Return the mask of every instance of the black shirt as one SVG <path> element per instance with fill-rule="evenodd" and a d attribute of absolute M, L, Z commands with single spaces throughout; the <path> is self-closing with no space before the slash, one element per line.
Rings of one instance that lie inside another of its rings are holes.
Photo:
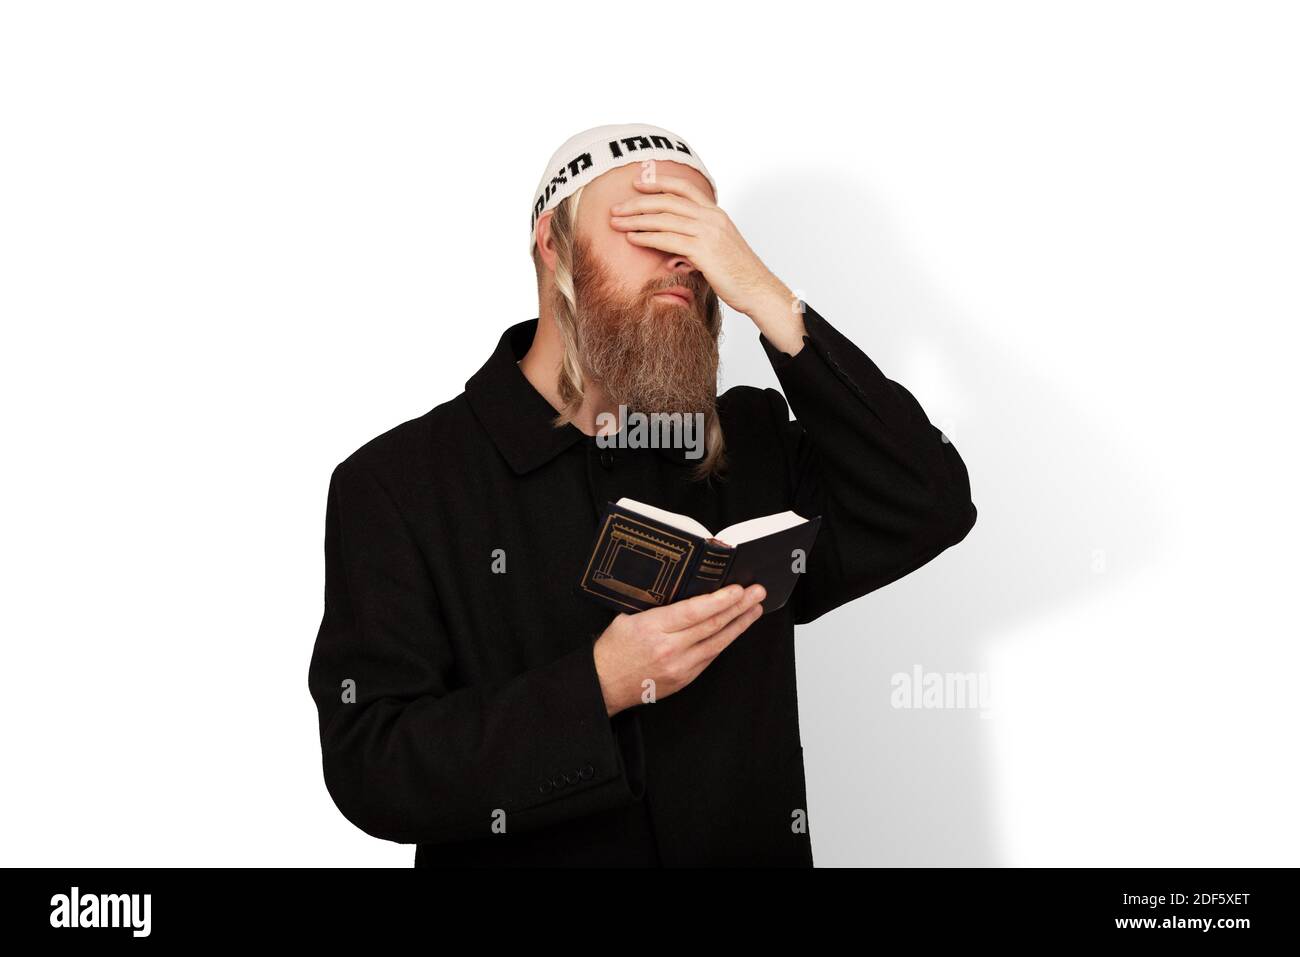
<path fill-rule="evenodd" d="M 573 425 L 551 426 L 555 411 L 516 365 L 533 340 L 537 319 L 513 325 L 462 394 L 366 443 L 334 468 L 326 509 L 324 612 L 310 665 L 309 688 L 318 710 L 325 782 L 338 808 L 354 825 L 379 838 L 417 845 L 416 865 L 812 865 L 795 678 L 794 627 L 907 574 L 966 536 L 976 519 L 965 464 L 911 395 L 805 302 L 805 347 L 792 358 L 758 336 L 784 391 L 736 385 L 717 399 L 730 468 L 724 481 L 692 482 L 693 461 L 680 449 L 603 449 Z M 823 520 L 805 571 L 785 608 L 758 619 L 685 689 L 608 717 L 594 664 L 592 644 L 615 615 L 576 590 L 604 503 L 624 496 L 691 516 L 710 529 L 789 509 Z"/>

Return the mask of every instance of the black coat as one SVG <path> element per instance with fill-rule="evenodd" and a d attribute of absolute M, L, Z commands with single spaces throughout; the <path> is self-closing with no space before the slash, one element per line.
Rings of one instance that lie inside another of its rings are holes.
<path fill-rule="evenodd" d="M 759 337 L 784 391 L 735 386 L 718 398 L 730 466 L 729 479 L 711 486 L 689 481 L 692 462 L 680 449 L 603 449 L 574 426 L 552 427 L 553 410 L 515 364 L 532 342 L 537 319 L 511 326 L 462 394 L 366 443 L 335 468 L 330 481 L 326 511 L 324 612 L 309 669 L 309 688 L 318 710 L 325 782 L 338 808 L 354 825 L 379 838 L 417 845 L 416 865 L 812 865 L 794 668 L 794 628 L 911 572 L 966 536 L 976 518 L 964 462 L 906 389 L 885 377 L 868 357 L 805 303 L 806 346 L 793 358 Z M 753 624 L 689 685 L 675 694 L 607 716 L 594 664 L 592 644 L 615 614 L 576 591 L 604 503 L 624 496 L 692 516 L 710 529 L 788 509 L 824 519 L 790 603 Z"/>

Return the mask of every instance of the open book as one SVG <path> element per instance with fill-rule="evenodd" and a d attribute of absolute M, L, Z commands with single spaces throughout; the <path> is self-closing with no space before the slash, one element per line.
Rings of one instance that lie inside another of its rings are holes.
<path fill-rule="evenodd" d="M 820 516 L 808 519 L 789 511 L 743 521 L 713 533 L 692 518 L 624 498 L 606 504 L 593 550 L 579 585 L 582 592 L 611 608 L 631 613 L 706 593 L 733 584 L 762 584 L 768 594 L 763 603 L 764 615 L 784 607 L 803 569 L 820 525 Z"/>

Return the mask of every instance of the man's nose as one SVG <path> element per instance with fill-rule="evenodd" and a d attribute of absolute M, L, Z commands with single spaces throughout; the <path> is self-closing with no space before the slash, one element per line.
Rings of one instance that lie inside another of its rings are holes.
<path fill-rule="evenodd" d="M 686 257 L 680 255 L 674 254 L 670 260 L 670 268 L 675 272 L 687 272 L 694 271 L 695 267 Z"/>

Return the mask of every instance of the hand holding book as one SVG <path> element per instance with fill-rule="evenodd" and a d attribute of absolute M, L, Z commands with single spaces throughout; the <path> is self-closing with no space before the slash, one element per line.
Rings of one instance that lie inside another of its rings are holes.
<path fill-rule="evenodd" d="M 669 696 L 692 682 L 726 647 L 762 616 L 765 591 L 759 584 L 745 589 L 734 585 L 692 598 L 633 614 L 618 614 L 596 641 L 593 650 L 596 670 L 609 717 L 627 708 Z"/>

